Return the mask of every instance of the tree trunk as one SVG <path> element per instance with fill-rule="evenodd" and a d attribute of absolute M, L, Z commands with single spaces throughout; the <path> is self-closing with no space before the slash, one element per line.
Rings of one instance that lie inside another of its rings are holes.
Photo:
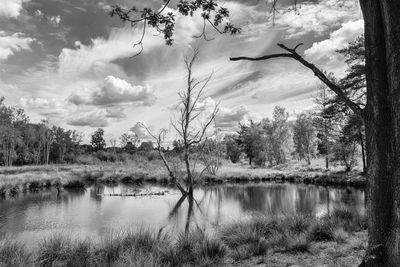
<path fill-rule="evenodd" d="M 364 139 L 361 129 L 359 129 L 359 136 L 361 149 L 362 155 L 363 171 L 365 173 L 367 169 L 366 165 L 365 150 Z"/>
<path fill-rule="evenodd" d="M 325 137 L 325 166 L 328 171 L 329 167 L 329 154 L 328 149 L 329 151 L 328 134 L 328 129 L 326 119 L 324 118 Z M 324 109 L 325 111 L 325 106 Z"/>
<path fill-rule="evenodd" d="M 359 0 L 364 16 L 365 28 L 366 66 L 367 87 L 366 126 L 366 141 L 368 176 L 368 232 L 369 236 L 367 253 L 361 266 L 400 266 L 400 192 L 399 188 L 400 168 L 400 85 L 400 1 L 388 0 Z"/>
<path fill-rule="evenodd" d="M 186 167 L 187 176 L 188 190 L 188 194 L 191 195 L 193 194 L 193 179 L 190 167 L 189 152 L 189 147 L 185 146 L 185 150 L 184 159 Z"/>

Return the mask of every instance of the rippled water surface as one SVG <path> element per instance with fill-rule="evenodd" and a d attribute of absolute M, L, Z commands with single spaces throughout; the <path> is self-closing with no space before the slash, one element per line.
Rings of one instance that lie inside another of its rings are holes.
<path fill-rule="evenodd" d="M 365 214 L 364 191 L 352 188 L 340 189 L 321 187 L 310 185 L 264 183 L 244 185 L 223 185 L 196 189 L 192 203 L 187 199 L 180 199 L 180 193 L 172 188 L 156 186 L 131 187 L 127 186 L 108 187 L 101 185 L 92 186 L 84 190 L 64 190 L 59 196 L 55 190 L 23 194 L 13 199 L 0 200 L 0 235 L 10 235 L 30 246 L 44 237 L 56 232 L 62 232 L 80 238 L 87 237 L 98 238 L 110 231 L 115 231 L 129 227 L 149 226 L 157 228 L 165 226 L 174 230 L 181 230 L 185 228 L 189 219 L 191 224 L 206 228 L 243 219 L 254 214 L 268 215 L 302 213 L 320 216 L 337 208 L 345 208 L 361 214 Z M 124 196 L 110 196 L 106 194 L 145 192 L 159 192 L 166 191 L 165 195 L 140 197 Z"/>

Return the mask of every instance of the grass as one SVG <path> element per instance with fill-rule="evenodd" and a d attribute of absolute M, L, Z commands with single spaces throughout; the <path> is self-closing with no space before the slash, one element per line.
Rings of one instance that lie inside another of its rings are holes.
<path fill-rule="evenodd" d="M 356 227 L 359 216 L 349 216 L 348 211 L 338 211 L 329 217 L 317 218 L 299 215 L 288 217 L 278 217 L 268 218 L 259 216 L 246 221 L 235 222 L 227 225 L 219 226 L 212 235 L 198 228 L 185 233 L 174 235 L 167 233 L 162 229 L 158 231 L 141 227 L 134 231 L 130 230 L 108 233 L 99 241 L 73 239 L 67 235 L 56 234 L 49 237 L 39 243 L 37 248 L 30 252 L 21 244 L 15 242 L 8 238 L 1 240 L 0 245 L 0 266 L 29 266 L 33 265 L 46 266 L 213 266 L 230 265 L 235 262 L 239 264 L 247 262 L 255 263 L 254 261 L 273 259 L 276 264 L 276 255 L 287 255 L 277 259 L 281 261 L 292 258 L 300 260 L 321 260 L 317 257 L 323 254 L 326 261 L 333 262 L 352 255 L 351 263 L 355 265 L 365 249 L 366 235 L 361 235 L 365 229 Z M 334 224 L 341 215 L 347 219 L 338 227 Z"/>
<path fill-rule="evenodd" d="M 0 260 L 1 266 L 5 265 L 6 266 L 27 266 L 30 261 L 31 254 L 25 249 L 24 245 L 23 245 L 12 240 L 8 237 L 7 237 L 0 241 Z"/>
<path fill-rule="evenodd" d="M 345 210 L 337 210 L 330 216 L 325 216 L 319 219 L 314 218 L 307 216 L 297 215 L 285 217 L 276 217 L 270 218 L 262 217 L 258 217 L 249 221 L 234 223 L 220 229 L 220 236 L 222 241 L 230 248 L 237 251 L 242 254 L 242 258 L 248 258 L 265 254 L 269 251 L 292 252 L 290 253 L 305 252 L 309 251 L 312 242 L 325 242 L 334 241 L 342 243 L 348 238 L 351 233 L 357 232 L 365 230 L 365 226 L 359 222 L 365 220 L 358 215 L 350 215 L 349 211 Z M 339 220 L 342 216 L 343 220 Z"/>
<path fill-rule="evenodd" d="M 102 183 L 111 186 L 121 183 L 135 185 L 140 185 L 145 182 L 165 184 L 169 183 L 168 174 L 161 160 L 157 158 L 150 160 L 144 156 L 134 155 L 130 159 L 124 162 L 104 162 L 91 165 L 74 164 L 70 165 L 55 165 L 8 167 L 0 168 L 0 197 L 15 196 L 24 190 L 37 191 L 53 187 L 83 187 L 83 184 Z M 310 183 L 330 185 L 340 185 L 363 186 L 366 182 L 365 177 L 361 176 L 356 172 L 348 173 L 339 173 L 340 169 L 335 168 L 327 172 L 321 165 L 320 159 L 315 159 L 311 167 L 301 162 L 293 161 L 271 168 L 255 168 L 243 163 L 234 164 L 224 159 L 217 176 L 207 174 L 201 179 L 196 182 L 200 184 L 212 184 L 226 182 L 240 183 L 245 182 L 274 181 L 282 182 L 286 181 L 293 182 Z M 184 167 L 181 161 L 176 158 L 171 160 L 173 169 L 180 178 L 185 179 Z M 197 164 L 197 172 L 202 169 L 201 164 Z M 81 181 L 80 186 L 76 181 Z"/>

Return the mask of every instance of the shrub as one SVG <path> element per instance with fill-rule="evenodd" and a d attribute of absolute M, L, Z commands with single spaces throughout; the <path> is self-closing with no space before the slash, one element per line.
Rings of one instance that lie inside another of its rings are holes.
<path fill-rule="evenodd" d="M 94 156 L 100 160 L 100 161 L 115 162 L 117 161 L 117 156 L 116 154 L 112 152 L 102 151 L 98 151 L 94 153 Z"/>
<path fill-rule="evenodd" d="M 349 234 L 342 228 L 337 228 L 339 229 L 334 230 L 333 234 L 334 236 L 334 240 L 339 243 L 345 243 L 348 238 L 349 238 Z"/>
<path fill-rule="evenodd" d="M 285 218 L 282 222 L 282 227 L 287 228 L 287 230 L 294 233 L 295 234 L 300 234 L 306 232 L 307 230 L 310 226 L 312 222 L 312 219 L 308 216 L 301 215 L 297 214 L 291 216 L 289 216 Z"/>
<path fill-rule="evenodd" d="M 146 152 L 146 157 L 148 161 L 153 161 L 154 159 L 158 159 L 160 158 L 158 152 L 156 151 L 150 151 Z"/>
<path fill-rule="evenodd" d="M 325 220 L 317 220 L 310 228 L 309 235 L 311 240 L 314 241 L 330 241 L 334 240 L 334 236 L 333 232 L 334 230 L 332 225 L 329 221 Z"/>
<path fill-rule="evenodd" d="M 330 216 L 325 216 L 324 218 L 325 220 L 329 220 L 334 224 L 339 227 L 341 227 L 346 231 L 350 232 L 354 231 L 358 231 L 366 229 L 367 225 L 366 224 L 366 220 L 365 216 L 361 216 L 358 214 L 346 209 L 335 209 L 331 214 Z"/>
<path fill-rule="evenodd" d="M 160 262 L 162 265 L 173 266 L 215 266 L 222 262 L 226 254 L 226 249 L 224 244 L 219 240 L 211 238 L 204 234 L 201 230 L 198 229 L 187 233 L 183 233 L 179 235 L 174 245 L 172 246 L 165 246 L 163 250 L 160 251 Z"/>
<path fill-rule="evenodd" d="M 226 147 L 226 153 L 232 163 L 236 163 L 240 161 L 240 158 L 242 153 L 240 145 L 237 142 L 234 137 L 235 136 L 226 136 L 224 139 Z"/>
<path fill-rule="evenodd" d="M 287 237 L 287 243 L 285 247 L 285 251 L 287 252 L 296 253 L 301 253 L 308 252 L 310 247 L 310 241 L 307 236 L 306 234 L 301 234 L 299 235 L 293 235 L 289 237 Z"/>
<path fill-rule="evenodd" d="M 95 165 L 100 163 L 100 160 L 93 155 L 91 154 L 86 154 L 84 155 L 78 155 L 75 160 L 75 161 L 77 164 L 90 165 Z"/>

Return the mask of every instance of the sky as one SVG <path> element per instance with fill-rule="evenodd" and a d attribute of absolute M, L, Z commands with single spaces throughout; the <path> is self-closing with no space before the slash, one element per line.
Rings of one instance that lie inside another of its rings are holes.
<path fill-rule="evenodd" d="M 202 79 L 213 73 L 200 104 L 207 110 L 219 104 L 220 109 L 215 125 L 224 132 L 234 131 L 240 122 L 271 116 L 274 106 L 283 106 L 292 115 L 311 108 L 319 83 L 312 73 L 291 59 L 279 59 L 255 62 L 243 61 L 231 62 L 229 56 L 259 56 L 272 53 L 283 52 L 275 44 L 283 43 L 290 47 L 304 43 L 297 51 L 315 65 L 340 77 L 344 75 L 346 68 L 343 57 L 335 52 L 363 33 L 363 20 L 357 0 L 319 0 L 301 1 L 294 11 L 291 0 L 281 0 L 273 22 L 270 10 L 271 6 L 266 0 L 231 0 L 219 1 L 220 5 L 229 9 L 231 22 L 242 28 L 242 34 L 234 36 L 221 35 L 208 26 L 206 32 L 211 41 L 193 37 L 202 32 L 203 22 L 199 16 L 187 17 L 178 14 L 173 4 L 164 11 L 176 13 L 176 26 L 173 46 L 166 46 L 163 38 L 150 29 L 145 33 L 143 53 L 132 58 L 139 50 L 132 45 L 141 37 L 140 28 L 124 24 L 119 19 L 108 16 L 108 12 L 113 5 L 161 8 L 162 0 L 0 0 L 0 95 L 6 98 L 6 104 L 23 108 L 34 123 L 46 118 L 52 124 L 83 133 L 85 141 L 99 127 L 104 128 L 107 139 L 117 138 L 123 133 L 130 131 L 145 139 L 145 131 L 137 126 L 140 121 L 155 131 L 161 128 L 169 128 L 170 120 L 174 118 L 179 100 L 178 92 L 184 89 L 186 73 L 183 61 L 195 48 L 200 50 L 199 59 L 193 69 L 195 77 Z"/>

